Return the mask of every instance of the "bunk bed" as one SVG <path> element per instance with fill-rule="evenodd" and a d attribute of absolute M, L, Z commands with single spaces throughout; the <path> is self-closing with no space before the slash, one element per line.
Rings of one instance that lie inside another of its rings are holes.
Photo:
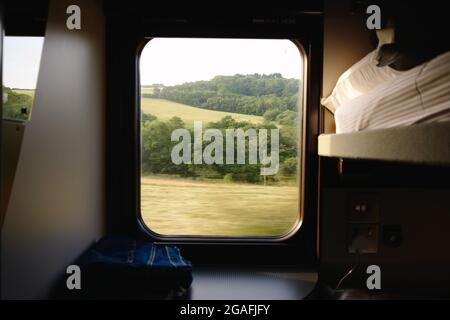
<path fill-rule="evenodd" d="M 442 53 L 408 70 L 399 71 L 387 66 L 379 67 L 379 55 L 376 49 L 354 65 L 340 77 L 332 93 L 321 102 L 324 106 L 334 113 L 336 126 L 336 134 L 325 134 L 318 137 L 318 156 L 328 157 L 367 160 L 375 160 L 439 166 L 450 166 L 450 51 Z"/>

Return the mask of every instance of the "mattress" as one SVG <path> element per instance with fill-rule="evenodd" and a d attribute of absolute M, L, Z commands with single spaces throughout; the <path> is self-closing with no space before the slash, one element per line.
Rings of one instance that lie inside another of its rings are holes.
<path fill-rule="evenodd" d="M 335 113 L 336 133 L 342 133 L 411 125 L 419 123 L 450 121 L 450 51 L 410 70 L 402 72 L 395 78 L 378 86 L 371 91 L 348 102 L 337 109 Z"/>

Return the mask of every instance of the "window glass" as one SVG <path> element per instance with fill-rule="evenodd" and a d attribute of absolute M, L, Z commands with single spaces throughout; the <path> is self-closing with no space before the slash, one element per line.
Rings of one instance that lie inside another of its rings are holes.
<path fill-rule="evenodd" d="M 302 55 L 295 43 L 289 40 L 156 38 L 147 43 L 140 56 L 141 106 L 141 162 L 140 211 L 143 222 L 153 232 L 159 235 L 172 237 L 193 236 L 235 237 L 280 237 L 295 229 L 300 221 L 300 146 L 301 101 L 303 66 Z"/>
<path fill-rule="evenodd" d="M 4 39 L 3 64 L 3 117 L 6 119 L 25 120 L 29 120 L 33 105 L 41 57 L 44 37 L 18 37 L 6 36 Z"/>

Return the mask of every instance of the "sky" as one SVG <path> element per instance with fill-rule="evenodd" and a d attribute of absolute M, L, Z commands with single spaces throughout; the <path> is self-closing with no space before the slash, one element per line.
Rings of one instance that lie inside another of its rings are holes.
<path fill-rule="evenodd" d="M 299 49 L 289 40 L 229 39 L 203 39 L 157 38 L 148 42 L 141 53 L 140 68 L 141 85 L 148 85 L 160 83 L 168 86 L 201 80 L 209 80 L 218 75 L 252 74 L 256 73 L 263 74 L 280 73 L 286 78 L 294 78 L 299 79 L 302 72 L 302 63 Z"/>
<path fill-rule="evenodd" d="M 6 87 L 25 89 L 36 89 L 37 80 L 43 44 L 44 38 L 42 37 L 12 37 L 8 36 L 4 38 L 3 65 L 3 82 Z"/>
<path fill-rule="evenodd" d="M 142 85 L 149 85 L 159 83 L 166 85 L 172 85 L 201 80 L 209 80 L 218 75 L 251 74 L 256 73 L 263 74 L 280 73 L 286 78 L 300 78 L 302 65 L 301 56 L 297 47 L 289 40 L 228 39 L 202 39 L 156 38 L 147 43 L 141 54 L 140 65 Z M 36 88 L 44 37 L 4 37 L 4 62 L 3 69 L 4 85 L 11 88 L 32 89 Z"/>

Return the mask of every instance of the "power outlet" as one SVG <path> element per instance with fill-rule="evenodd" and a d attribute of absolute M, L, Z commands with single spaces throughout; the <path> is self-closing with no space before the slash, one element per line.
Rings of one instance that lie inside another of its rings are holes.
<path fill-rule="evenodd" d="M 348 253 L 355 254 L 370 254 L 377 253 L 378 249 L 378 224 L 370 224 L 348 223 Z"/>

